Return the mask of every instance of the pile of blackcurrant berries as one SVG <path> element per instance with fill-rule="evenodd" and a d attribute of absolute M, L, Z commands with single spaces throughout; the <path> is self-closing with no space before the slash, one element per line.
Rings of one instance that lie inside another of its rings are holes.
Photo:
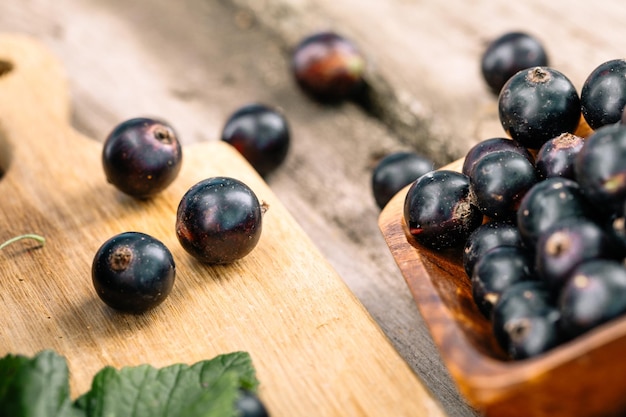
<path fill-rule="evenodd" d="M 412 183 L 404 202 L 404 220 L 413 239 L 424 246 L 437 250 L 456 250 L 470 282 L 477 308 L 490 322 L 496 340 L 511 359 L 521 359 L 536 356 L 626 313 L 626 115 L 626 60 L 617 59 L 602 64 L 587 77 L 580 94 L 564 75 L 551 67 L 537 66 L 521 70 L 509 78 L 500 90 L 498 101 L 500 122 L 508 135 L 479 142 L 467 152 L 461 172 L 442 169 L 425 174 Z M 578 135 L 580 126 L 586 123 L 591 133 L 584 137 Z"/>

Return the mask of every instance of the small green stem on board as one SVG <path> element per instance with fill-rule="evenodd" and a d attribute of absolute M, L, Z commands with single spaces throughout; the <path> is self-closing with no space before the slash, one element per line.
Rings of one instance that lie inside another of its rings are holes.
<path fill-rule="evenodd" d="M 43 246 L 45 243 L 45 239 L 43 236 L 35 234 L 22 234 L 9 239 L 4 242 L 0 244 L 0 250 L 1 250 L 7 246 L 20 240 L 26 239 L 30 239 L 34 240 L 38 242 Z"/>

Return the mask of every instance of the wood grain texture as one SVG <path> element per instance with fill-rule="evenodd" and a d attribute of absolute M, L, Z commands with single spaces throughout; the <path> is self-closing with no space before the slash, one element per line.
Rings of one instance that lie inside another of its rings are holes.
<path fill-rule="evenodd" d="M 579 90 L 590 72 L 603 61 L 623 56 L 621 41 L 613 36 L 626 12 L 618 1 L 602 0 L 598 4 L 577 0 L 567 3 L 558 1 L 549 3 L 534 0 L 517 3 L 490 0 L 439 2 L 435 1 L 373 0 L 364 5 L 360 0 L 231 0 L 240 7 L 253 11 L 260 21 L 283 41 L 288 52 L 300 38 L 313 31 L 333 29 L 356 41 L 369 59 L 367 79 L 374 90 L 374 99 L 381 104 L 374 115 L 382 120 L 399 140 L 432 157 L 442 166 L 462 156 L 470 146 L 480 140 L 504 134 L 497 117 L 496 98 L 487 90 L 480 71 L 480 58 L 490 40 L 508 31 L 521 30 L 536 36 L 545 46 L 551 65 L 563 72 Z M 600 31 L 591 28 L 597 24 L 612 29 Z"/>
<path fill-rule="evenodd" d="M 113 0 L 60 0 L 54 4 L 44 0 L 9 0 L 0 2 L 0 28 L 34 36 L 59 57 L 67 71 L 71 105 L 71 125 L 92 140 L 102 141 L 115 124 L 129 117 L 143 115 L 163 117 L 177 129 L 184 144 L 212 142 L 218 139 L 223 120 L 238 106 L 250 101 L 260 101 L 281 106 L 290 121 L 293 141 L 285 165 L 266 180 L 275 194 L 365 307 L 413 370 L 419 374 L 450 416 L 473 416 L 474 412 L 459 394 L 440 358 L 377 226 L 378 209 L 370 192 L 370 173 L 374 162 L 389 151 L 410 148 L 398 142 L 382 123 L 362 113 L 358 107 L 350 104 L 334 108 L 320 106 L 304 97 L 292 83 L 281 39 L 260 23 L 261 16 L 225 1 L 186 0 L 178 2 L 159 0 L 124 2 Z"/>
<path fill-rule="evenodd" d="M 294 139 L 286 164 L 267 180 L 272 190 L 380 326 L 401 355 L 438 398 L 449 417 L 476 416 L 456 390 L 376 223 L 379 212 L 370 193 L 370 171 L 380 157 L 394 150 L 416 150 L 446 163 L 483 138 L 502 133 L 496 117 L 495 100 L 483 86 L 478 69 L 478 57 L 489 39 L 511 29 L 528 30 L 546 41 L 553 64 L 570 76 L 578 87 L 595 64 L 623 53 L 622 43 L 626 10 L 620 0 L 555 2 L 490 0 L 467 1 L 409 0 L 184 0 L 136 0 L 132 2 L 117 0 L 3 0 L 0 4 L 0 30 L 32 34 L 60 57 L 69 75 L 72 126 L 90 138 L 101 142 L 117 122 L 138 115 L 160 115 L 178 129 L 185 144 L 217 140 L 223 121 L 233 109 L 249 101 L 262 101 L 282 107 L 290 120 Z M 289 50 L 299 38 L 313 30 L 333 28 L 355 40 L 370 60 L 368 79 L 376 85 L 382 107 L 375 116 L 352 104 L 329 108 L 311 102 L 297 90 L 289 74 Z"/>
<path fill-rule="evenodd" d="M 447 366 L 461 391 L 482 415 L 493 417 L 554 416 L 572 417 L 623 416 L 626 411 L 626 398 L 622 395 L 626 381 L 626 364 L 621 358 L 626 345 L 626 318 L 615 320 L 535 358 L 517 361 L 509 361 L 493 336 L 491 324 L 478 309 L 473 300 L 471 284 L 462 265 L 462 254 L 458 251 L 434 251 L 420 245 L 411 237 L 402 215 L 407 187 L 393 198 L 381 213 L 379 225 L 392 254 L 401 270 Z M 461 170 L 463 160 L 459 160 L 441 169 Z"/>
<path fill-rule="evenodd" d="M 7 156 L 0 188 L 4 196 L 0 211 L 5 223 L 0 238 L 33 231 L 48 238 L 43 248 L 24 241 L 8 247 L 0 254 L 0 314 L 6 320 L 0 333 L 0 354 L 16 353 L 29 355 L 50 347 L 68 358 L 73 396 L 86 391 L 95 372 L 105 364 L 118 367 L 143 363 L 162 366 L 180 362 L 190 363 L 235 350 L 250 351 L 261 382 L 260 393 L 272 415 L 309 416 L 312 409 L 319 416 L 443 415 L 435 401 L 355 297 L 255 171 L 228 144 L 217 142 L 185 146 L 182 174 L 164 193 L 148 201 L 138 201 L 123 195 L 106 182 L 100 165 L 101 144 L 80 134 L 69 125 L 69 98 L 66 77 L 59 62 L 37 42 L 24 37 L 5 35 L 0 38 L 0 61 L 7 70 L 0 78 L 0 150 Z M 248 184 L 269 207 L 264 217 L 263 234 L 256 249 L 242 260 L 225 266 L 208 266 L 195 261 L 178 245 L 174 230 L 175 211 L 183 193 L 199 180 L 216 175 L 235 176 Z M 158 238 L 172 250 L 178 268 L 174 291 L 161 306 L 143 315 L 116 314 L 98 299 L 91 285 L 90 267 L 95 252 L 104 241 L 118 232 L 138 230 Z"/>

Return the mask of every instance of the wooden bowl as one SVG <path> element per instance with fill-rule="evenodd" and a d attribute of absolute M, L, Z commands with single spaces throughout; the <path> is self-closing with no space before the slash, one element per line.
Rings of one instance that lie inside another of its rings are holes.
<path fill-rule="evenodd" d="M 407 187 L 393 198 L 380 214 L 379 226 L 392 254 L 404 277 L 445 364 L 461 392 L 472 406 L 486 416 L 550 416 L 626 416 L 626 318 L 613 321 L 597 328 L 536 358 L 516 361 L 508 360 L 492 335 L 490 324 L 479 311 L 473 301 L 469 279 L 463 269 L 460 252 L 442 253 L 425 248 L 414 241 L 403 219 L 403 208 Z M 460 171 L 463 161 L 457 161 L 445 168 Z"/>

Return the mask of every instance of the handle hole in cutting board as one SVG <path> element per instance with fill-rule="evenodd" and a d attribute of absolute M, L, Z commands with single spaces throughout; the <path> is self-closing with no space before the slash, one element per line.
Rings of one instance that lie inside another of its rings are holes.
<path fill-rule="evenodd" d="M 5 133 L 2 128 L 2 121 L 0 116 L 0 181 L 4 176 L 7 171 L 11 162 L 13 153 L 9 141 L 8 141 Z"/>
<path fill-rule="evenodd" d="M 5 75 L 13 70 L 13 64 L 9 61 L 4 60 L 0 59 L 0 77 Z"/>
<path fill-rule="evenodd" d="M 4 133 L 1 128 L 2 127 L 0 122 L 0 178 L 2 178 L 7 170 L 9 166 L 11 159 L 12 154 L 11 149 Z M 12 62 L 6 60 L 0 59 L 0 78 L 11 72 L 15 68 Z"/>

